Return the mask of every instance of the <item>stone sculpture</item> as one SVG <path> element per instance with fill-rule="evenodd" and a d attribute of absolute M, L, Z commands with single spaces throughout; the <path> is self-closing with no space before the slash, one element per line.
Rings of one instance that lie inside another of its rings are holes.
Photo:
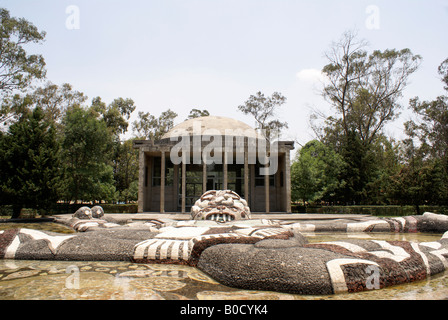
<path fill-rule="evenodd" d="M 193 220 L 211 220 L 219 222 L 228 222 L 238 220 L 246 220 L 251 218 L 250 210 L 247 204 L 246 200 L 242 199 L 238 194 L 230 190 L 211 190 L 204 193 L 191 209 L 191 216 Z"/>
<path fill-rule="evenodd" d="M 83 219 L 92 219 L 92 210 L 88 207 L 84 206 L 84 207 L 79 208 L 73 215 L 74 218 Z"/>
<path fill-rule="evenodd" d="M 104 216 L 104 211 L 102 207 L 100 206 L 95 206 L 91 209 L 92 213 L 92 217 L 98 219 L 99 219 Z"/>
<path fill-rule="evenodd" d="M 89 207 L 84 206 L 80 208 L 73 214 L 74 219 L 75 218 L 82 219 L 99 219 L 104 216 L 104 211 L 102 207 L 100 206 L 94 206 L 94 207 L 90 209 Z"/>
<path fill-rule="evenodd" d="M 77 233 L 66 234 L 28 229 L 16 229 L 0 230 L 0 259 L 35 260 L 130 261 L 140 263 L 156 263 L 189 265 L 200 269 L 222 284 L 244 289 L 274 291 L 302 294 L 328 294 L 378 289 L 394 285 L 421 280 L 445 271 L 448 267 L 448 217 L 430 213 L 421 215 L 392 218 L 369 217 L 365 220 L 345 218 L 323 223 L 249 219 L 250 213 L 244 201 L 235 193 L 224 191 L 213 191 L 204 194 L 191 213 L 194 220 L 180 221 L 168 219 L 153 219 L 145 221 L 132 221 L 121 224 L 115 223 L 98 208 L 81 208 L 71 217 L 66 217 L 58 221 L 72 227 Z M 421 232 L 444 233 L 439 240 L 428 242 L 391 241 L 350 239 L 329 242 L 311 243 L 302 235 L 302 231 L 363 232 Z"/>

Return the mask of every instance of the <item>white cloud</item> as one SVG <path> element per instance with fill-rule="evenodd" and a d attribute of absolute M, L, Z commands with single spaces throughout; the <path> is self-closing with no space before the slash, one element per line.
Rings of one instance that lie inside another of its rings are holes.
<path fill-rule="evenodd" d="M 323 81 L 325 80 L 325 76 L 320 70 L 314 69 L 310 68 L 312 69 L 304 69 L 300 71 L 296 74 L 296 76 L 300 81 L 309 82 L 314 82 Z"/>

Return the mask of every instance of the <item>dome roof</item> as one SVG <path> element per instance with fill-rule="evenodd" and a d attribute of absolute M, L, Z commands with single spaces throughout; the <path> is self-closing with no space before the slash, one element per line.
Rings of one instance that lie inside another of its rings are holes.
<path fill-rule="evenodd" d="M 187 120 L 179 124 L 174 127 L 161 138 L 164 139 L 169 139 L 172 137 L 176 137 L 188 135 L 192 136 L 195 135 L 203 135 L 205 136 L 218 135 L 226 136 L 224 135 L 240 136 L 256 138 L 263 138 L 255 129 L 241 121 L 230 118 L 218 116 L 207 116 Z"/>

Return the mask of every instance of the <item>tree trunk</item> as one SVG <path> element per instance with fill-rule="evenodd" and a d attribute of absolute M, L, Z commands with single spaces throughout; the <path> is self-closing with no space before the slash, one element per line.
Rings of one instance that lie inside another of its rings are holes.
<path fill-rule="evenodd" d="M 415 206 L 416 214 L 419 215 L 421 214 L 419 204 L 415 204 Z"/>
<path fill-rule="evenodd" d="M 22 209 L 22 205 L 13 205 L 13 212 L 11 218 L 12 219 L 16 219 L 20 217 L 20 214 Z"/>

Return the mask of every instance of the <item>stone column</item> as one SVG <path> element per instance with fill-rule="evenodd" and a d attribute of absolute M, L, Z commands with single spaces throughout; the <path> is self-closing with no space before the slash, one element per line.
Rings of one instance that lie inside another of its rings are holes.
<path fill-rule="evenodd" d="M 139 150 L 139 179 L 138 200 L 138 212 L 141 213 L 144 211 L 144 192 L 146 189 L 144 185 L 145 175 L 145 154 L 141 147 Z"/>
<path fill-rule="evenodd" d="M 202 193 L 205 193 L 207 188 L 207 167 L 205 155 L 203 155 L 204 157 L 202 161 L 203 161 L 202 166 Z"/>
<path fill-rule="evenodd" d="M 265 209 L 266 213 L 270 213 L 270 175 L 268 174 L 269 170 L 268 170 L 270 163 L 268 162 L 269 158 L 270 149 L 270 145 L 269 141 L 266 141 L 266 145 L 267 149 L 266 150 L 266 154 L 264 155 L 265 159 L 264 163 L 265 163 L 264 167 L 265 167 L 266 175 L 264 176 L 265 192 Z"/>
<path fill-rule="evenodd" d="M 248 204 L 250 203 L 249 200 L 249 175 L 248 156 L 248 148 L 246 144 L 244 152 L 244 197 Z"/>
<path fill-rule="evenodd" d="M 286 204 L 286 210 L 287 214 L 292 212 L 291 205 L 291 184 L 290 157 L 290 151 L 289 149 L 285 151 L 285 173 L 284 177 L 285 181 L 286 200 L 285 198 Z"/>
<path fill-rule="evenodd" d="M 182 213 L 186 213 L 186 158 L 184 154 L 182 156 L 182 192 L 181 205 L 181 209 Z"/>
<path fill-rule="evenodd" d="M 227 190 L 228 180 L 227 163 L 227 153 L 228 152 L 224 151 L 223 156 L 223 190 Z"/>
<path fill-rule="evenodd" d="M 165 152 L 166 151 L 162 150 L 161 155 L 161 175 L 160 194 L 160 213 L 164 213 L 165 211 L 165 166 Z"/>
<path fill-rule="evenodd" d="M 270 211 L 270 193 L 269 191 L 270 187 L 269 182 L 270 184 L 270 177 L 267 173 L 264 177 L 265 191 L 265 209 L 266 213 L 269 213 Z"/>

